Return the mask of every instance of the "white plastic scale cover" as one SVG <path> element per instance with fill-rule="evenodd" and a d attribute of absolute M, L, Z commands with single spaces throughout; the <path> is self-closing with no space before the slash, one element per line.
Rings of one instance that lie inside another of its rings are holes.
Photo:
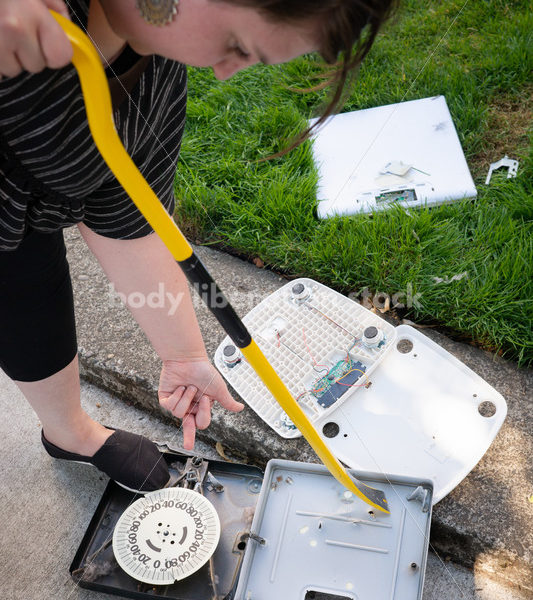
<path fill-rule="evenodd" d="M 370 508 L 335 481 L 322 465 L 279 460 L 270 460 L 267 467 L 235 596 L 235 600 L 309 600 L 316 598 L 343 600 L 419 600 L 422 596 L 431 518 L 431 482 L 372 473 L 356 474 L 367 484 L 382 489 L 387 497 L 391 514 L 374 514 Z"/>
<path fill-rule="evenodd" d="M 336 115 L 330 118 L 314 137 L 313 154 L 319 172 L 318 197 L 318 217 L 323 218 L 384 209 L 396 201 L 406 207 L 417 207 L 423 205 L 435 205 L 478 195 L 444 97 L 438 96 Z"/>
<path fill-rule="evenodd" d="M 405 325 L 394 327 L 356 302 L 310 279 L 302 278 L 287 284 L 269 296 L 248 313 L 243 320 L 259 346 L 335 455 L 351 468 L 433 481 L 433 502 L 437 502 L 447 494 L 472 470 L 491 444 L 506 416 L 507 406 L 502 396 L 469 368 L 417 330 Z M 226 379 L 254 411 L 280 435 L 286 438 L 299 437 L 299 432 L 229 338 L 225 338 L 215 352 L 215 364 Z"/>

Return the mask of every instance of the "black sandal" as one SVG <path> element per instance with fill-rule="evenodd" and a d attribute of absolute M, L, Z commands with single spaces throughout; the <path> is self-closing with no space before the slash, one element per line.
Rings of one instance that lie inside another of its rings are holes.
<path fill-rule="evenodd" d="M 122 487 L 130 491 L 141 493 L 145 493 L 163 488 L 168 484 L 170 477 L 166 461 L 154 443 L 144 436 L 117 429 L 113 433 L 93 456 L 89 457 L 66 451 L 54 445 L 45 438 L 44 431 L 40 432 L 43 445 L 48 454 L 54 458 L 66 460 L 95 466 Z"/>

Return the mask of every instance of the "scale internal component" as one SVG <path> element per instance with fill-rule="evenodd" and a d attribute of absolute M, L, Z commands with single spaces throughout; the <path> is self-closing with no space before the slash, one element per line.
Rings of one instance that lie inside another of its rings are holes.
<path fill-rule="evenodd" d="M 393 346 L 396 336 L 394 327 L 358 303 L 311 279 L 301 278 L 287 284 L 269 296 L 248 313 L 243 320 L 262 351 L 313 424 L 352 397 L 362 393 L 371 383 L 372 374 Z M 222 374 L 253 410 L 283 438 L 300 437 L 300 433 L 238 350 L 227 336 L 215 352 L 215 364 Z"/>
<path fill-rule="evenodd" d="M 433 501 L 437 502 L 452 490 L 474 467 L 489 447 L 505 419 L 507 408 L 504 398 L 494 388 L 443 348 L 415 328 L 405 325 L 394 327 L 357 303 L 310 279 L 299 279 L 285 285 L 257 305 L 243 319 L 267 357 L 334 455 L 349 467 L 366 471 L 383 471 L 405 476 L 428 478 L 434 483 Z M 296 438 L 300 433 L 241 355 L 238 362 L 224 363 L 224 348 L 232 343 L 226 338 L 215 353 L 215 365 L 250 407 L 283 438 Z"/>
<path fill-rule="evenodd" d="M 307 600 L 314 598 L 353 600 L 420 600 L 422 595 L 430 529 L 432 485 L 429 481 L 382 474 L 357 473 L 357 478 L 372 486 L 378 486 L 385 491 L 390 503 L 390 515 L 372 511 L 367 505 L 337 483 L 323 466 L 282 460 L 270 460 L 267 466 L 262 490 L 252 525 L 253 536 L 245 554 L 235 600 Z"/>
<path fill-rule="evenodd" d="M 211 503 L 199 493 L 185 488 L 171 488 L 160 490 L 147 494 L 129 506 L 119 519 L 113 534 L 113 549 L 116 560 L 122 569 L 132 577 L 143 582 L 156 585 L 165 585 L 185 578 L 198 570 L 210 559 L 216 548 L 220 537 L 220 522 L 216 511 Z"/>
<path fill-rule="evenodd" d="M 348 352 L 334 351 L 325 360 L 323 369 L 318 378 L 316 374 L 303 380 L 308 386 L 312 395 L 316 398 L 319 405 L 324 408 L 328 408 L 334 404 L 342 395 L 346 393 L 355 386 L 364 385 L 368 385 L 369 381 L 366 375 L 366 366 Z M 361 378 L 365 381 L 362 383 L 358 383 Z M 332 366 L 328 369 L 327 364 Z"/>
<path fill-rule="evenodd" d="M 384 191 L 375 196 L 376 203 L 386 203 L 391 204 L 395 202 L 408 202 L 413 203 L 417 201 L 416 193 L 415 189 L 400 189 L 402 190 Z"/>
<path fill-rule="evenodd" d="M 137 599 L 202 600 L 233 597 L 244 554 L 251 534 L 251 523 L 262 485 L 263 472 L 255 467 L 207 459 L 183 453 L 162 445 L 162 459 L 167 462 L 173 486 L 141 496 L 124 489 L 110 480 L 69 569 L 78 586 L 107 594 Z"/>

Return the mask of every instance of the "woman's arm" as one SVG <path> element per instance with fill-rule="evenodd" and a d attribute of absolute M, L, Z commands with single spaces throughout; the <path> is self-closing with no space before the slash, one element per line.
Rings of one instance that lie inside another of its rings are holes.
<path fill-rule="evenodd" d="M 217 401 L 226 409 L 237 412 L 243 409 L 243 405 L 232 398 L 221 376 L 211 364 L 208 359 L 188 289 L 186 279 L 178 265 L 158 236 L 154 234 L 135 240 L 115 240 L 98 235 L 81 223 L 79 229 L 87 244 L 99 261 L 108 277 L 147 336 L 163 362 L 159 385 L 159 398 L 161 405 L 183 421 L 183 446 L 188 449 L 193 448 L 196 429 L 205 429 L 210 423 L 212 402 Z M 157 302 L 148 302 L 150 295 L 157 298 Z"/>
<path fill-rule="evenodd" d="M 162 360 L 177 360 L 185 358 L 207 358 L 206 352 L 190 296 L 186 279 L 179 266 L 161 240 L 155 233 L 135 240 L 117 240 L 98 235 L 82 223 L 78 227 L 85 241 L 98 260 L 107 276 L 149 339 L 152 345 Z"/>

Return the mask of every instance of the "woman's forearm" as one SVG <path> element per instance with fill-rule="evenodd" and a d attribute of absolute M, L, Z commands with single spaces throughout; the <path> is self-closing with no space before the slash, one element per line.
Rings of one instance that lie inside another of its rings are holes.
<path fill-rule="evenodd" d="M 186 279 L 179 266 L 158 236 L 154 234 L 134 240 L 115 240 L 98 235 L 81 223 L 79 229 L 87 244 L 100 263 L 116 292 L 123 300 L 149 339 L 152 345 L 162 360 L 205 358 L 206 352 L 190 296 Z"/>

